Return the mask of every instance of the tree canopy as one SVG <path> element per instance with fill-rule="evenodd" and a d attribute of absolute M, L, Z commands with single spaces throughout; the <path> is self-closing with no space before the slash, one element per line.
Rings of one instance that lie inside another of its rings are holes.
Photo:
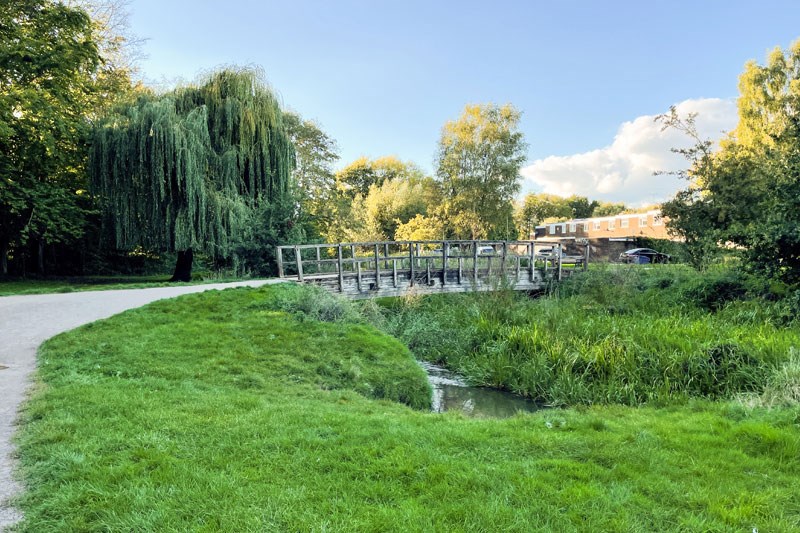
<path fill-rule="evenodd" d="M 119 107 L 99 124 L 93 135 L 90 166 L 93 190 L 102 201 L 105 222 L 111 230 L 116 246 L 124 250 L 140 246 L 151 249 L 173 251 L 200 249 L 216 257 L 229 257 L 235 243 L 253 221 L 256 209 L 262 205 L 291 203 L 290 184 L 294 153 L 278 102 L 259 72 L 249 69 L 228 69 L 211 75 L 203 85 L 183 87 L 162 95 L 142 95 L 132 104 Z"/>
<path fill-rule="evenodd" d="M 673 230 L 686 239 L 694 254 L 695 263 L 700 267 L 708 260 L 709 254 L 719 244 L 732 244 L 743 256 L 747 267 L 777 278 L 792 282 L 800 281 L 800 40 L 788 50 L 775 49 L 769 56 L 766 65 L 749 62 L 739 80 L 740 96 L 738 102 L 739 124 L 715 152 L 710 141 L 700 139 L 694 127 L 694 117 L 678 117 L 674 109 L 660 118 L 665 125 L 679 128 L 695 138 L 697 144 L 692 148 L 679 151 L 689 158 L 692 166 L 686 174 L 691 185 L 662 207 Z"/>
<path fill-rule="evenodd" d="M 440 209 L 440 214 L 450 236 L 469 239 L 514 235 L 508 228 L 513 228 L 513 211 L 512 200 L 519 190 L 519 171 L 524 160 L 527 147 L 519 130 L 520 112 L 510 105 L 468 105 L 457 120 L 446 123 L 442 130 L 436 161 L 437 165 L 436 176 L 440 183 L 444 200 Z"/>

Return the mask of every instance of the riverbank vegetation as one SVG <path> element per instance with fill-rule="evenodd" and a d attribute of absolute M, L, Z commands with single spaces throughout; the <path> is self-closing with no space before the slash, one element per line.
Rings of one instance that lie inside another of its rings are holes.
<path fill-rule="evenodd" d="M 739 387 L 762 401 L 711 400 L 683 395 L 663 395 L 638 407 L 578 403 L 574 408 L 545 410 L 502 420 L 481 420 L 429 413 L 430 389 L 407 348 L 366 322 L 393 329 L 406 311 L 369 302 L 359 306 L 307 287 L 285 285 L 193 295 L 150 305 L 51 339 L 40 351 L 37 391 L 24 410 L 19 445 L 27 491 L 20 502 L 26 514 L 21 531 L 127 529 L 156 530 L 335 530 L 340 531 L 509 530 L 765 530 L 788 531 L 800 526 L 795 484 L 800 471 L 800 413 L 796 400 L 772 395 L 772 408 L 765 408 L 768 387 Z M 471 316 L 476 330 L 496 328 L 529 305 L 551 319 L 560 303 L 571 313 L 580 309 L 571 299 L 594 290 L 577 280 L 562 296 L 530 302 L 507 295 L 450 296 L 449 305 L 461 311 L 445 314 L 445 300 L 430 297 L 402 304 L 432 317 L 455 317 L 450 328 L 439 319 L 429 325 L 442 342 L 456 342 Z M 605 330 L 606 344 L 634 335 L 624 321 L 645 310 L 657 318 L 655 298 L 695 287 L 690 275 L 670 290 L 655 268 L 622 290 L 649 294 L 649 303 L 635 308 L 633 300 L 588 299 L 583 314 L 608 329 L 600 316 L 616 317 L 619 327 Z M 682 309 L 691 316 L 750 312 L 739 322 L 773 328 L 778 338 L 753 341 L 770 372 L 753 371 L 777 388 L 797 381 L 797 374 L 777 352 L 791 336 L 779 323 L 780 310 L 750 307 L 740 300 L 712 310 Z M 729 332 L 720 324 L 707 327 L 709 347 L 721 331 L 730 342 L 744 343 L 734 325 Z M 688 329 L 659 327 L 664 345 L 677 344 Z"/>
<path fill-rule="evenodd" d="M 800 334 L 796 326 L 798 292 L 779 299 L 765 283 L 722 268 L 702 276 L 687 268 L 671 266 L 644 269 L 634 266 L 613 265 L 606 268 L 595 268 L 562 284 L 550 298 L 530 299 L 507 290 L 488 294 L 448 295 L 386 300 L 385 329 L 405 341 L 418 358 L 446 364 L 469 378 L 473 383 L 510 390 L 548 405 L 615 403 L 631 405 L 684 402 L 691 398 L 732 399 L 739 395 L 763 393 L 765 384 L 775 375 L 796 364 L 800 353 Z"/>

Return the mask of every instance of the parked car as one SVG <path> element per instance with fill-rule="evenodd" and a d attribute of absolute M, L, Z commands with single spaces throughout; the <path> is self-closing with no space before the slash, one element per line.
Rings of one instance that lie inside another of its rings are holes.
<path fill-rule="evenodd" d="M 546 247 L 544 248 L 537 249 L 536 253 L 537 257 L 554 258 L 558 257 L 558 253 L 559 247 Z M 561 256 L 563 257 L 567 255 L 563 247 L 559 250 L 561 250 Z"/>
<path fill-rule="evenodd" d="M 626 251 L 620 254 L 619 260 L 626 263 L 646 264 L 649 263 L 666 263 L 670 261 L 671 256 L 648 248 L 634 248 Z"/>
<path fill-rule="evenodd" d="M 495 249 L 491 246 L 479 246 L 478 249 L 478 255 L 493 255 L 496 253 Z"/>

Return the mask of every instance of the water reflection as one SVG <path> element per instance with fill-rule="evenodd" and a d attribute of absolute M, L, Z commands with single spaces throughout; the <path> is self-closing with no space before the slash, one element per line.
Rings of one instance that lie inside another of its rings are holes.
<path fill-rule="evenodd" d="M 432 411 L 440 413 L 451 410 L 459 410 L 471 417 L 502 418 L 513 416 L 519 411 L 532 412 L 537 410 L 541 407 L 530 400 L 511 393 L 488 388 L 469 386 L 458 376 L 446 369 L 420 360 L 420 364 L 426 371 L 433 390 Z"/>

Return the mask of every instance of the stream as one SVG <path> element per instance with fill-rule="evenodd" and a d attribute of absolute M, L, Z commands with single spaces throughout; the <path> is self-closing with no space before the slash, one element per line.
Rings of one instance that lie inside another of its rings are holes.
<path fill-rule="evenodd" d="M 454 410 L 460 411 L 468 416 L 480 418 L 504 418 L 512 416 L 519 411 L 530 412 L 537 411 L 543 407 L 530 400 L 515 394 L 490 388 L 469 386 L 461 377 L 447 369 L 424 361 L 418 361 L 426 372 L 433 390 L 432 403 L 432 411 L 439 413 Z"/>

